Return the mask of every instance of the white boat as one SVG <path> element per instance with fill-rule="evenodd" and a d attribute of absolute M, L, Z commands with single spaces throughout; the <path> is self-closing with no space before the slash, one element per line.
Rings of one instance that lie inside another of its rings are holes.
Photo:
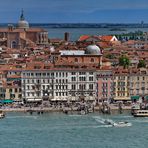
<path fill-rule="evenodd" d="M 128 127 L 132 126 L 132 124 L 128 122 L 117 122 L 119 123 L 114 123 L 113 126 L 116 127 Z"/>
<path fill-rule="evenodd" d="M 1 110 L 0 112 L 0 119 L 4 118 L 5 116 L 5 115 Z"/>
<path fill-rule="evenodd" d="M 134 117 L 148 117 L 148 110 L 135 110 L 133 114 Z"/>
<path fill-rule="evenodd" d="M 105 120 L 104 123 L 110 125 L 112 125 L 114 127 L 127 127 L 132 126 L 132 124 L 128 122 L 115 122 L 111 120 Z"/>

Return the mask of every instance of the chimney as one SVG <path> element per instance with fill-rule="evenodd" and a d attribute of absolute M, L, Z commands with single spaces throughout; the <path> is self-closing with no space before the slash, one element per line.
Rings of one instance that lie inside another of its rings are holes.
<path fill-rule="evenodd" d="M 8 31 L 13 31 L 14 27 L 13 24 L 8 24 Z"/>
<path fill-rule="evenodd" d="M 67 43 L 69 40 L 70 35 L 69 32 L 65 32 L 64 35 L 64 39 Z"/>

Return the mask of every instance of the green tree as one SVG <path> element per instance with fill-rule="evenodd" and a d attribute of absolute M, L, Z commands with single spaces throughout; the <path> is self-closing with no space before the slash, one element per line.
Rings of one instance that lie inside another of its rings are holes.
<path fill-rule="evenodd" d="M 128 68 L 130 64 L 130 61 L 128 57 L 124 55 L 123 54 L 120 58 L 119 56 L 119 65 L 125 67 L 123 68 Z"/>
<path fill-rule="evenodd" d="M 138 68 L 145 67 L 146 67 L 146 64 L 144 60 L 140 60 L 138 64 Z"/>
<path fill-rule="evenodd" d="M 105 57 L 109 59 L 114 59 L 116 57 L 112 54 L 107 54 Z"/>

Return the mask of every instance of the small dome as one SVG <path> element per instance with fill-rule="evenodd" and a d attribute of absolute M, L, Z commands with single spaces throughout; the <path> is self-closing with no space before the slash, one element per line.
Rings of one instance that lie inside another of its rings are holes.
<path fill-rule="evenodd" d="M 18 27 L 24 29 L 30 28 L 29 27 L 29 23 L 28 22 L 24 20 L 20 20 L 18 23 Z"/>
<path fill-rule="evenodd" d="M 24 15 L 24 11 L 22 9 L 22 11 L 19 22 L 18 23 L 18 28 L 25 29 L 29 28 L 29 24 L 25 19 Z"/>
<path fill-rule="evenodd" d="M 102 55 L 101 50 L 97 45 L 90 45 L 86 47 L 85 54 L 91 54 Z"/>

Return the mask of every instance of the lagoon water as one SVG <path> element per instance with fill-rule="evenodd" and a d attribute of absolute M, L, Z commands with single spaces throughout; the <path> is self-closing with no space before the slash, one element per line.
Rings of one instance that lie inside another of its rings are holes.
<path fill-rule="evenodd" d="M 135 118 L 127 114 L 106 116 L 100 115 L 96 113 L 87 115 L 65 115 L 61 113 L 49 113 L 41 115 L 35 114 L 31 115 L 23 113 L 7 113 L 6 118 L 0 120 L 0 148 L 146 148 L 148 140 L 148 118 Z M 101 119 L 110 119 L 114 121 L 127 121 L 132 123 L 132 127 L 112 127 L 105 125 L 101 123 Z"/>
<path fill-rule="evenodd" d="M 116 34 L 126 33 L 138 31 L 139 30 L 144 32 L 148 32 L 148 28 L 125 28 L 126 31 L 110 31 L 111 28 L 46 28 L 44 29 L 48 30 L 49 34 L 49 38 L 59 38 L 63 39 L 64 38 L 64 34 L 65 32 L 69 32 L 70 34 L 70 39 L 71 41 L 75 41 L 79 39 L 78 38 L 82 35 L 101 35 Z"/>

